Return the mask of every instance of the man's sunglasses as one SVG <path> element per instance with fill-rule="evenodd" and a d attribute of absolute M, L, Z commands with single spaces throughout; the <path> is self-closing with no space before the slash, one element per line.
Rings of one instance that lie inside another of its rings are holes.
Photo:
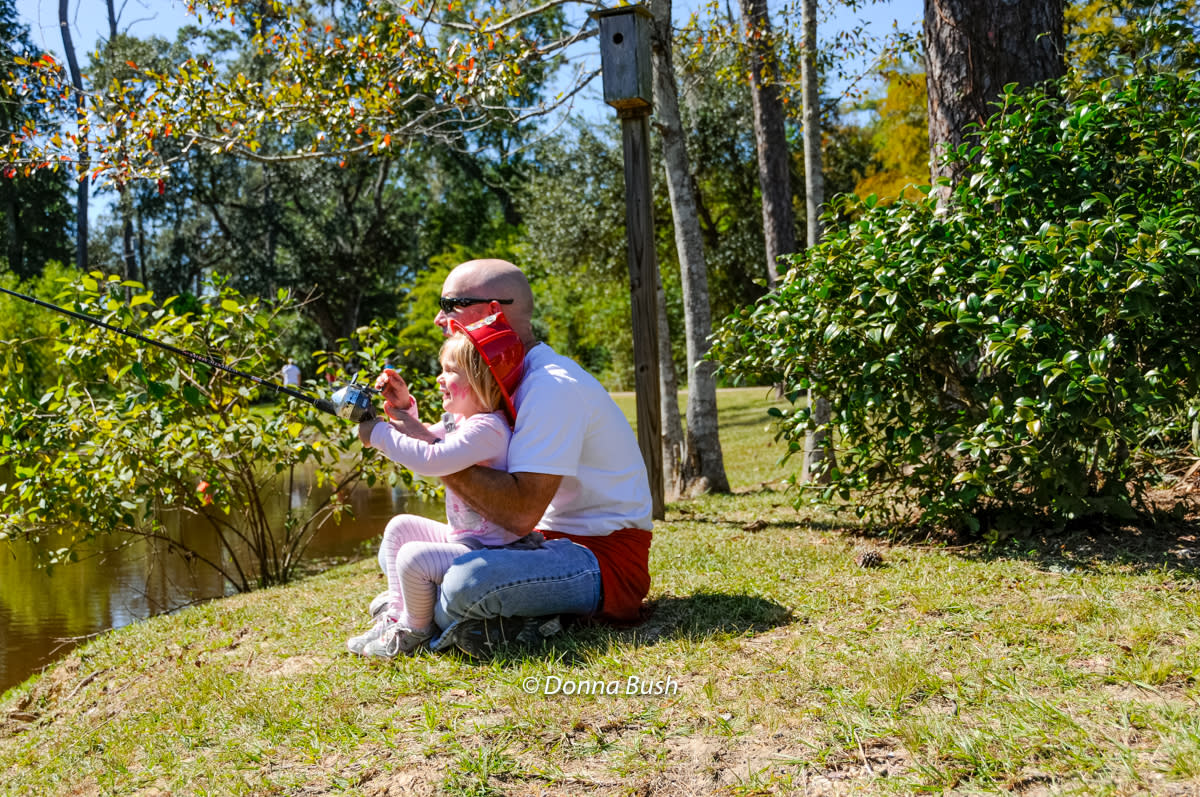
<path fill-rule="evenodd" d="M 502 305 L 508 305 L 513 303 L 514 299 L 492 299 L 457 297 L 446 297 L 444 296 L 439 298 L 438 302 L 439 306 L 443 313 L 450 314 L 456 311 L 456 309 L 463 308 L 478 304 L 487 304 L 493 301 Z"/>

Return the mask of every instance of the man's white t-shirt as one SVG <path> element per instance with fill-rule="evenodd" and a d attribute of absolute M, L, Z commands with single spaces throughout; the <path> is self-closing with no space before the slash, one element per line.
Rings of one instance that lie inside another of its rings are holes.
<path fill-rule="evenodd" d="M 536 528 L 584 536 L 602 536 L 622 528 L 652 529 L 652 506 L 647 471 L 632 427 L 603 386 L 578 364 L 542 343 L 527 351 L 524 376 L 513 397 L 518 417 L 508 452 L 508 471 L 561 475 L 563 480 Z"/>

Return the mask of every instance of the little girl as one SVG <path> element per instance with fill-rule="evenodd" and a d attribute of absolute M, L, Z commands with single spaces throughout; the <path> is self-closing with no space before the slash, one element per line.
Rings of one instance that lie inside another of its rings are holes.
<path fill-rule="evenodd" d="M 408 408 L 410 417 L 389 422 L 373 419 L 360 423 L 359 436 L 365 445 L 376 447 L 388 458 L 423 476 L 444 476 L 477 464 L 503 470 L 507 465 L 507 449 L 515 414 L 510 396 L 523 375 L 524 347 L 500 312 L 467 327 L 452 323 L 454 333 L 445 341 L 440 354 L 442 372 L 438 377 L 445 413 L 441 422 L 428 426 L 415 421 L 415 402 Z M 482 518 L 450 490 L 446 490 L 447 525 L 416 515 L 400 515 L 389 521 L 378 555 L 388 581 L 388 590 L 371 604 L 379 616 L 370 631 L 347 640 L 347 647 L 352 653 L 389 658 L 402 653 L 409 654 L 427 644 L 433 637 L 433 610 L 439 583 L 455 558 L 473 549 L 507 545 L 523 538 Z"/>

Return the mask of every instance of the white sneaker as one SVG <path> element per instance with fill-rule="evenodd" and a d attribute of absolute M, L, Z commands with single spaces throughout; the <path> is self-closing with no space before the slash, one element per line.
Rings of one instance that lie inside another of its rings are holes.
<path fill-rule="evenodd" d="M 404 627 L 397 623 L 393 623 L 384 631 L 382 635 L 367 643 L 362 650 L 362 655 L 384 658 L 392 658 L 400 654 L 409 655 L 421 648 L 427 646 L 433 636 L 432 630 L 416 631 Z"/>
<path fill-rule="evenodd" d="M 378 619 L 373 627 L 364 633 L 347 640 L 346 647 L 352 653 L 363 655 L 365 647 L 370 643 L 378 639 L 387 631 L 389 626 L 395 624 L 390 622 L 386 616 Z"/>
<path fill-rule="evenodd" d="M 398 597 L 396 593 L 390 590 L 386 590 L 382 592 L 371 601 L 369 607 L 369 613 L 372 618 L 378 618 L 390 605 Z"/>

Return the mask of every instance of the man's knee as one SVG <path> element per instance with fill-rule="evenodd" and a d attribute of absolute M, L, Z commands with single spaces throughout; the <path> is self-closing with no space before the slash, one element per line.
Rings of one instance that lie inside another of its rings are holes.
<path fill-rule="evenodd" d="M 488 590 L 492 587 L 483 576 L 487 566 L 486 559 L 477 552 L 472 552 L 458 557 L 443 575 L 439 600 L 441 607 L 449 614 L 456 617 L 463 617 L 484 598 Z"/>

